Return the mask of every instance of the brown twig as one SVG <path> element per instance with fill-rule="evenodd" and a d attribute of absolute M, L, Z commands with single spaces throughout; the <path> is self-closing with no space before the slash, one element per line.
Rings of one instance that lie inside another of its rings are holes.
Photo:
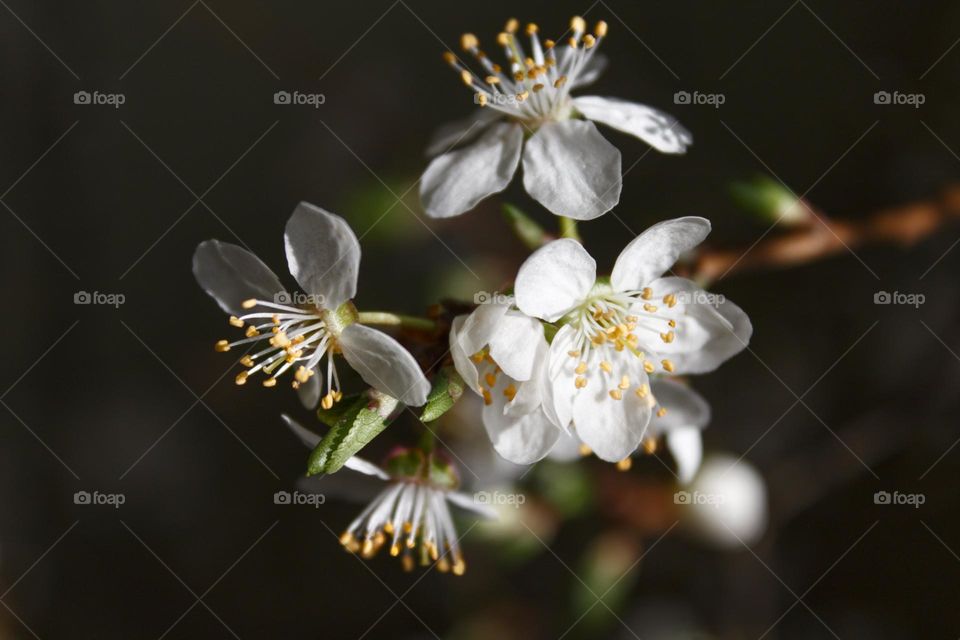
<path fill-rule="evenodd" d="M 811 213 L 809 223 L 785 233 L 768 236 L 751 248 L 727 249 L 706 247 L 696 259 L 691 271 L 696 279 L 710 281 L 744 272 L 766 268 L 786 268 L 812 262 L 869 244 L 892 244 L 907 248 L 930 235 L 949 222 L 960 218 L 960 185 L 950 185 L 944 189 L 938 198 L 882 210 L 861 220 L 843 221 L 832 219 L 806 204 Z"/>

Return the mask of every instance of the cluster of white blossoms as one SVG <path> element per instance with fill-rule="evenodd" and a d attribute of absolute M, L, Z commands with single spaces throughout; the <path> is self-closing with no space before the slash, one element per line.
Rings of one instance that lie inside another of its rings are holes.
<path fill-rule="evenodd" d="M 673 377 L 709 372 L 746 347 L 753 331 L 747 315 L 728 299 L 711 297 L 690 280 L 662 275 L 685 252 L 697 246 L 711 230 L 707 219 L 689 217 L 661 222 L 636 237 L 620 254 L 609 278 L 597 278 L 595 260 L 573 239 L 556 239 L 534 252 L 519 269 L 512 299 L 484 305 L 454 321 L 450 337 L 451 352 L 458 371 L 471 388 L 484 398 L 483 422 L 498 453 L 515 463 L 529 464 L 545 457 L 555 449 L 568 452 L 572 446 L 593 452 L 602 459 L 628 466 L 627 458 L 643 444 L 648 452 L 655 448 L 657 437 L 664 435 L 677 461 L 681 479 L 688 480 L 696 470 L 701 454 L 699 431 L 709 420 L 709 408 L 700 396 Z"/>
<path fill-rule="evenodd" d="M 664 153 L 684 153 L 693 138 L 673 117 L 647 106 L 612 98 L 571 95 L 597 78 L 606 62 L 597 51 L 609 28 L 602 20 L 589 32 L 584 19 L 575 17 L 562 41 L 541 40 L 536 24 L 526 25 L 527 45 L 518 37 L 519 23 L 512 18 L 495 40 L 506 56 L 505 67 L 490 60 L 473 34 L 464 34 L 460 45 L 482 69 L 476 74 L 452 51 L 444 57 L 471 90 L 480 109 L 466 121 L 442 128 L 429 148 L 432 159 L 421 180 L 421 199 L 427 214 L 438 219 L 462 214 L 508 185 L 522 160 L 524 188 L 534 200 L 564 219 L 562 238 L 541 243 L 519 268 L 510 294 L 479 305 L 470 314 L 417 319 L 380 312 L 361 312 L 354 306 L 360 257 L 360 243 L 343 218 L 302 202 L 287 222 L 284 239 L 288 268 L 304 293 L 290 294 L 266 265 L 243 247 L 212 240 L 199 244 L 192 261 L 196 280 L 227 314 L 239 337 L 217 341 L 216 351 L 239 353 L 238 386 L 257 378 L 265 388 L 287 379 L 308 409 L 320 408 L 322 421 L 334 425 L 331 438 L 322 438 L 284 416 L 290 426 L 313 451 L 311 473 L 332 473 L 342 466 L 385 483 L 340 537 L 343 547 L 368 559 L 385 547 L 411 569 L 418 562 L 460 575 L 466 567 L 450 510 L 450 503 L 490 518 L 491 509 L 459 491 L 460 477 L 428 432 L 422 446 L 395 448 L 381 467 L 354 456 L 398 414 L 372 416 L 380 430 L 349 421 L 379 404 L 353 400 L 354 412 L 334 408 L 345 396 L 337 366 L 341 356 L 368 386 L 404 405 L 419 406 L 438 396 L 450 403 L 443 362 L 427 362 L 435 389 L 412 354 L 395 338 L 367 325 L 390 324 L 402 331 L 405 318 L 447 342 L 454 371 L 482 401 L 481 419 L 493 448 L 506 461 L 528 466 L 548 456 L 561 461 L 591 453 L 626 470 L 635 452 L 653 453 L 662 439 L 673 456 L 679 482 L 690 483 L 702 461 L 701 431 L 710 420 L 710 405 L 688 386 L 687 376 L 710 372 L 747 346 L 753 329 L 744 311 L 724 298 L 710 296 L 692 281 L 666 274 L 682 255 L 700 245 L 712 228 L 705 218 L 685 217 L 656 223 L 625 246 L 608 277 L 598 277 L 595 260 L 569 230 L 573 220 L 592 220 L 618 204 L 622 185 L 620 152 L 598 133 L 595 121 L 632 135 Z"/>

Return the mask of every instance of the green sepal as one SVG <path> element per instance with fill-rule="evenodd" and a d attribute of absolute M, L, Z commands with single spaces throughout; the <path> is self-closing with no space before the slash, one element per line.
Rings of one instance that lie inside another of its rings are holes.
<path fill-rule="evenodd" d="M 311 454 L 308 461 L 307 475 L 328 474 L 336 472 L 352 457 L 384 430 L 396 414 L 400 403 L 397 399 L 372 389 L 358 397 L 345 409 L 340 417 L 323 438 Z"/>
<path fill-rule="evenodd" d="M 420 417 L 421 422 L 430 422 L 435 420 L 451 409 L 464 392 L 465 384 L 462 378 L 453 367 L 448 366 L 441 369 L 436 376 Z"/>

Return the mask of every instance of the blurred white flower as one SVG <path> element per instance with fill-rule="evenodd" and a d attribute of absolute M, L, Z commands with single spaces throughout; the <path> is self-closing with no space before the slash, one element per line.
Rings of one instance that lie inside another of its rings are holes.
<path fill-rule="evenodd" d="M 560 326 L 549 347 L 547 379 L 542 389 L 543 407 L 552 422 L 568 432 L 572 422 L 579 438 L 604 460 L 618 462 L 638 448 L 653 414 L 660 419 L 668 413 L 665 407 L 656 408 L 648 376 L 708 372 L 745 347 L 753 330 L 742 309 L 722 298 L 713 298 L 688 279 L 660 276 L 685 252 L 700 243 L 710 231 L 710 222 L 697 216 L 659 222 L 630 242 L 619 256 L 609 279 L 597 279 L 595 261 L 578 242 L 571 239 L 556 240 L 535 251 L 520 268 L 515 285 L 516 306 L 525 314 Z"/>
<path fill-rule="evenodd" d="M 305 405 L 312 409 L 319 402 L 327 409 L 343 397 L 333 355 L 341 354 L 369 385 L 414 407 L 425 403 L 430 386 L 412 355 L 393 338 L 378 330 L 356 323 L 357 313 L 350 301 L 356 292 L 361 247 L 345 220 L 311 204 L 300 203 L 286 224 L 285 243 L 289 271 L 307 294 L 288 294 L 276 276 L 258 257 L 238 246 L 211 239 L 200 244 L 193 255 L 193 271 L 198 283 L 230 315 L 230 325 L 245 329 L 245 338 L 230 342 L 224 339 L 215 344 L 218 351 L 260 342 L 265 348 L 243 356 L 240 361 L 247 369 L 236 376 L 236 383 L 243 385 L 252 374 L 264 373 L 263 386 L 274 387 L 281 375 L 292 369 L 292 386 L 298 390 Z M 325 371 L 320 362 L 327 356 Z"/>
<path fill-rule="evenodd" d="M 590 35 L 583 19 L 575 16 L 571 22 L 569 39 L 559 45 L 548 39 L 541 44 L 535 23 L 525 27 L 531 43 L 529 55 L 517 37 L 518 23 L 512 18 L 496 39 L 509 61 L 506 69 L 492 62 L 480 48 L 478 39 L 472 33 L 461 36 L 462 49 L 476 57 L 484 72 L 478 75 L 467 69 L 451 51 L 444 58 L 460 75 L 465 84 L 475 92 L 475 102 L 484 108 L 466 120 L 441 128 L 427 152 L 431 155 L 441 153 L 428 167 L 421 180 L 421 199 L 428 215 L 437 218 L 453 217 L 471 209 L 481 200 L 506 188 L 523 158 L 524 189 L 554 214 L 587 221 L 610 211 L 619 201 L 621 188 L 621 153 L 596 130 L 595 121 L 639 138 L 663 153 L 683 153 L 693 138 L 672 116 L 650 107 L 618 99 L 593 96 L 571 97 L 570 91 L 595 81 L 606 64 L 596 51 L 607 32 L 607 23 L 599 21 Z M 467 143 L 464 147 L 448 152 L 449 147 Z"/>
<path fill-rule="evenodd" d="M 750 545 L 758 541 L 766 530 L 768 519 L 767 489 L 764 479 L 756 469 L 745 460 L 726 454 L 716 454 L 707 456 L 690 486 L 685 500 L 675 502 L 682 503 L 682 514 L 688 514 L 687 526 L 699 537 L 719 547 L 737 548 L 744 544 Z"/>
<path fill-rule="evenodd" d="M 393 451 L 382 467 L 355 456 L 345 462 L 345 467 L 362 474 L 377 478 L 388 483 L 340 536 L 340 542 L 348 551 L 359 554 L 366 559 L 372 558 L 386 545 L 391 556 L 401 557 L 405 570 L 412 570 L 418 561 L 423 566 L 435 561 L 438 571 L 462 575 L 466 568 L 456 529 L 447 502 L 486 518 L 494 519 L 498 515 L 490 506 L 476 502 L 474 496 L 457 491 L 460 481 L 455 469 L 438 453 L 427 454 L 415 448 L 398 448 Z M 314 448 L 321 438 L 284 414 L 283 419 L 308 447 Z"/>
<path fill-rule="evenodd" d="M 710 407 L 706 400 L 688 385 L 674 379 L 656 376 L 651 379 L 651 394 L 654 402 L 667 410 L 664 415 L 650 422 L 642 449 L 649 454 L 655 452 L 660 438 L 664 439 L 667 447 L 676 462 L 678 481 L 682 484 L 689 484 L 699 468 L 702 457 L 702 442 L 701 431 L 710 421 Z M 572 427 L 572 434 L 564 434 L 550 453 L 550 458 L 561 461 L 569 461 L 590 453 L 590 449 L 576 435 L 576 428 Z M 625 458 L 617 464 L 624 470 L 630 468 L 630 458 Z"/>
<path fill-rule="evenodd" d="M 549 348 L 544 336 L 543 326 L 539 321 L 513 310 L 512 299 L 501 303 L 481 304 L 471 315 L 455 317 L 450 334 L 450 350 L 457 370 L 468 386 L 483 398 L 482 422 L 495 449 L 506 460 L 519 464 L 530 464 L 545 457 L 561 434 L 542 409 L 543 373 Z"/>

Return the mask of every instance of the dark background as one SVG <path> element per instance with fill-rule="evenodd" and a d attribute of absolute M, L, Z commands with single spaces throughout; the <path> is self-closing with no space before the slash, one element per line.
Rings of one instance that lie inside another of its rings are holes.
<path fill-rule="evenodd" d="M 522 563 L 500 563 L 494 547 L 467 539 L 468 576 L 405 575 L 387 558 L 363 567 L 333 539 L 359 507 L 330 501 L 322 510 L 274 506 L 273 492 L 292 487 L 307 455 L 277 420 L 282 410 L 307 418 L 287 389 L 235 388 L 228 360 L 210 347 L 229 332 L 222 314 L 194 283 L 189 260 L 197 242 L 212 237 L 248 245 L 285 279 L 281 229 L 299 199 L 345 215 L 362 238 L 359 306 L 417 313 L 440 295 L 492 289 L 509 279 L 525 255 L 497 214 L 497 198 L 455 221 L 425 221 L 412 186 L 426 164 L 422 151 L 433 128 L 472 109 L 470 94 L 439 58 L 467 30 L 489 43 L 507 17 L 538 21 L 544 34 L 561 33 L 574 12 L 609 21 L 609 69 L 592 92 L 645 102 L 675 114 L 695 135 L 695 144 L 684 158 L 651 153 L 638 141 L 607 131 L 630 169 L 616 214 L 582 227 L 587 243 L 607 270 L 622 245 L 652 221 L 691 213 L 711 217 L 717 240 L 750 246 L 769 226 L 741 213 L 726 196 L 729 181 L 772 172 L 834 217 L 851 218 L 934 194 L 960 173 L 958 102 L 960 4 L 947 2 L 526 2 L 196 2 L 4 2 L 0 9 L 2 166 L 0 228 L 5 325 L 0 436 L 0 638 L 220 638 L 295 637 L 446 637 L 481 620 L 511 620 L 497 635 L 559 638 L 579 615 L 571 603 L 572 574 L 549 552 Z M 706 446 L 746 456 L 769 480 L 773 526 L 756 551 L 719 552 L 672 533 L 644 561 L 619 616 L 642 638 L 693 637 L 684 632 L 662 635 L 644 617 L 654 610 L 720 638 L 757 638 L 787 610 L 768 638 L 957 638 L 960 525 L 956 492 L 960 345 L 956 280 L 960 249 L 948 253 L 960 232 L 954 225 L 911 249 L 865 248 L 801 268 L 727 278 L 714 287 L 747 309 L 756 327 L 751 349 L 697 384 L 715 407 Z M 550 546 L 571 567 L 603 523 L 585 516 L 561 528 Z M 874 506 L 874 491 L 923 492 L 927 503 L 919 509 Z M 875 306 L 872 297 L 880 290 L 924 293 L 923 307 Z M 74 505 L 79 490 L 124 493 L 121 509 Z M 324 93 L 322 108 L 274 105 L 277 90 Z M 672 104 L 677 90 L 725 94 L 722 108 Z M 124 93 L 121 108 L 73 104 L 78 90 Z M 125 294 L 122 307 L 74 305 L 78 290 Z M 925 94 L 923 107 L 875 105 L 878 90 Z M 612 617 L 598 634 L 632 638 Z M 515 183 L 503 197 L 534 209 Z"/>

